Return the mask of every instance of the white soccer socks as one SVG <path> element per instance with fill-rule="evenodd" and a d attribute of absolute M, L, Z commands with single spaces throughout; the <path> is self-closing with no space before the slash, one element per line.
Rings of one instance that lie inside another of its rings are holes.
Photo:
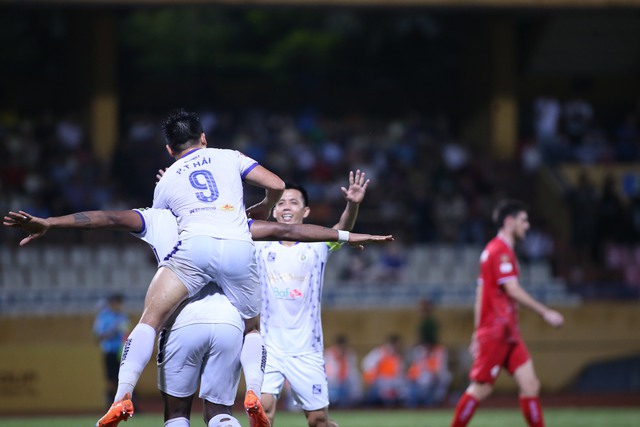
<path fill-rule="evenodd" d="M 165 427 L 190 427 L 190 420 L 186 418 L 182 417 L 177 417 L 179 418 L 175 418 L 165 421 L 164 426 Z"/>
<path fill-rule="evenodd" d="M 267 354 L 263 339 L 258 331 L 254 331 L 249 333 L 245 336 L 240 358 L 245 378 L 247 391 L 252 390 L 259 399 L 261 396 L 261 391 L 263 380 Z"/>
<path fill-rule="evenodd" d="M 219 414 L 211 419 L 208 424 L 208 427 L 242 427 L 238 420 L 232 416 L 227 414 Z M 175 426 L 170 426 L 173 427 Z"/>
<path fill-rule="evenodd" d="M 141 374 L 148 362 L 153 352 L 156 335 L 155 329 L 146 324 L 138 323 L 129 336 L 125 343 L 119 370 L 118 381 L 118 386 L 114 400 L 116 402 L 122 399 L 127 392 L 133 394 L 133 390 L 138 381 Z"/>

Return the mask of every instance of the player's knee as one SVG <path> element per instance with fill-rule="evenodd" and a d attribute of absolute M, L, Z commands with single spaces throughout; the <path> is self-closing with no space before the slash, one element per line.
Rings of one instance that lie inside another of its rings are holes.
<path fill-rule="evenodd" d="M 538 396 L 540 391 L 541 384 L 538 378 L 534 377 L 522 385 L 521 395 L 526 396 Z"/>

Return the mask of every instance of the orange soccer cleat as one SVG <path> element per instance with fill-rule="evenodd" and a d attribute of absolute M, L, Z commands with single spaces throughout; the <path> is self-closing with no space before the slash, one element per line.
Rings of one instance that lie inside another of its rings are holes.
<path fill-rule="evenodd" d="M 253 391 L 249 390 L 245 395 L 244 406 L 249 418 L 250 423 L 250 427 L 270 427 L 271 425 L 268 418 L 265 413 L 262 406 L 260 401 Z"/>
<path fill-rule="evenodd" d="M 131 398 L 131 394 L 127 393 L 122 400 L 113 403 L 105 415 L 96 423 L 96 427 L 116 427 L 121 421 L 125 421 L 134 414 L 134 407 Z"/>

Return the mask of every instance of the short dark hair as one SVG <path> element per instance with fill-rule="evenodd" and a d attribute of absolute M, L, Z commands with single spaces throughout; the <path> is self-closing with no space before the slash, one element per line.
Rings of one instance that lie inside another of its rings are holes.
<path fill-rule="evenodd" d="M 308 194 L 305 188 L 301 185 L 289 182 L 285 182 L 285 189 L 293 189 L 298 191 L 302 194 L 304 205 L 304 206 L 308 206 Z"/>
<path fill-rule="evenodd" d="M 108 296 L 108 302 L 113 303 L 122 303 L 124 300 L 124 295 L 121 293 L 114 293 Z"/>
<path fill-rule="evenodd" d="M 514 217 L 521 212 L 526 212 L 528 209 L 526 205 L 522 202 L 517 200 L 509 199 L 499 201 L 494 209 L 493 214 L 493 221 L 500 229 L 504 224 L 505 219 L 510 216 Z"/>
<path fill-rule="evenodd" d="M 167 144 L 174 151 L 182 151 L 198 143 L 201 135 L 204 131 L 197 113 L 185 111 L 184 109 L 177 109 L 170 112 L 166 120 L 162 123 L 162 127 Z"/>

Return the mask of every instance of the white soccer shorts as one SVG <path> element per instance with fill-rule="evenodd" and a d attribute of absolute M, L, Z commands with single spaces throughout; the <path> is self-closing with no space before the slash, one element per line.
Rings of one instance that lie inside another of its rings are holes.
<path fill-rule="evenodd" d="M 218 324 L 195 324 L 168 331 L 163 329 L 158 340 L 158 387 L 162 392 L 180 398 L 195 394 L 200 381 L 200 397 L 214 403 L 227 406 L 233 405 L 235 399 L 241 371 L 240 356 L 243 340 L 243 331 L 232 325 L 220 323 Z"/>
<path fill-rule="evenodd" d="M 289 381 L 295 402 L 305 410 L 310 411 L 318 410 L 327 407 L 329 403 L 327 379 L 324 367 L 324 358 L 322 352 L 310 353 L 298 356 L 280 356 L 267 349 L 267 361 L 262 389 L 262 393 L 272 394 L 277 398 L 282 390 L 285 379 Z"/>
<path fill-rule="evenodd" d="M 251 319 L 260 313 L 261 296 L 255 257 L 255 248 L 253 242 L 234 240 L 218 239 L 207 236 L 195 236 L 178 243 L 174 249 L 159 265 L 171 269 L 188 290 L 189 297 L 193 296 L 205 285 L 210 282 L 214 282 L 218 284 L 231 303 L 240 313 L 243 319 Z"/>

